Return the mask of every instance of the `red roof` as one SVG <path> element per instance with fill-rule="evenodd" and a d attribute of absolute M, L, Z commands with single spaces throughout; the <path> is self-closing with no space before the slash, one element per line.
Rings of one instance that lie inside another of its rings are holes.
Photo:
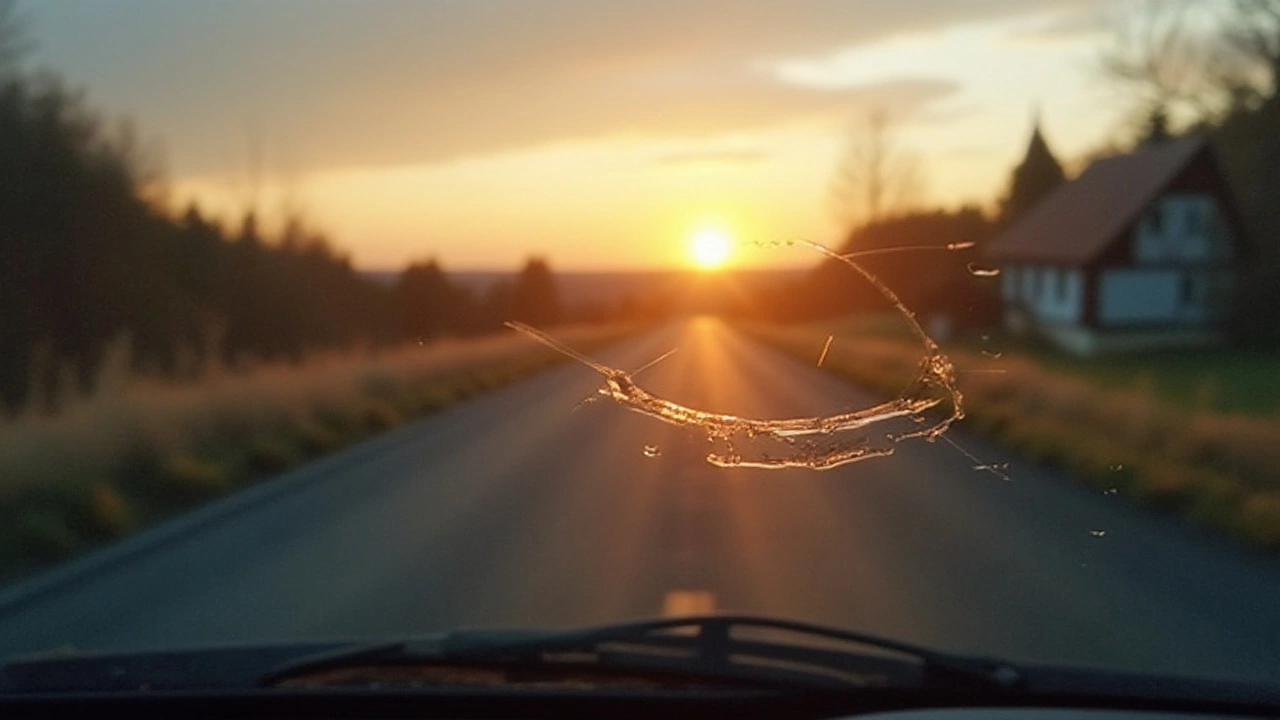
<path fill-rule="evenodd" d="M 1019 260 L 1071 265 L 1083 265 L 1106 249 L 1207 145 L 1202 137 L 1189 137 L 1095 162 L 1079 177 L 1060 187 L 991 243 L 986 253 L 995 260 Z"/>

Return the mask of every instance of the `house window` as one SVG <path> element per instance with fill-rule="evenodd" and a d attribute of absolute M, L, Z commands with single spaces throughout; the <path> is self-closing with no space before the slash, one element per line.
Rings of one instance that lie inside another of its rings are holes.
<path fill-rule="evenodd" d="M 1016 300 L 1018 297 L 1018 267 L 1011 265 L 1003 268 L 1002 277 L 1002 288 L 1004 299 L 1009 300 Z"/>
<path fill-rule="evenodd" d="M 1055 297 L 1057 293 L 1057 288 L 1059 279 L 1058 272 L 1058 268 L 1054 267 L 1049 267 L 1044 269 L 1045 286 L 1043 290 L 1045 296 L 1049 298 Z"/>
<path fill-rule="evenodd" d="M 1200 289 L 1201 285 L 1196 277 L 1190 274 L 1185 274 L 1182 276 L 1181 293 L 1181 301 L 1183 305 L 1190 305 L 1199 304 L 1201 294 Z"/>
<path fill-rule="evenodd" d="M 1057 271 L 1057 298 L 1059 302 L 1066 302 L 1068 294 L 1067 291 L 1068 272 L 1060 267 Z"/>
<path fill-rule="evenodd" d="M 1150 232 L 1154 234 L 1161 234 L 1163 231 L 1163 208 L 1161 203 L 1154 203 L 1149 207 L 1146 218 L 1146 223 Z"/>
<path fill-rule="evenodd" d="M 1201 236 L 1205 233 L 1205 219 L 1203 209 L 1197 205 L 1192 204 L 1188 204 L 1186 208 L 1185 217 L 1185 228 L 1190 235 Z"/>

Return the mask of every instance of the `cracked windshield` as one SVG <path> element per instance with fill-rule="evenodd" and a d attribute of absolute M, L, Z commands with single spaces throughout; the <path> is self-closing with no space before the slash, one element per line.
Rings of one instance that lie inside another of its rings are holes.
<path fill-rule="evenodd" d="M 407 2 L 0 1 L 0 660 L 46 652 L 163 650 L 343 639 L 403 639 L 463 629 L 564 629 L 642 619 L 731 614 L 793 619 L 947 651 L 1032 662 L 1226 679 L 1280 681 L 1280 1 L 930 0 Z"/>

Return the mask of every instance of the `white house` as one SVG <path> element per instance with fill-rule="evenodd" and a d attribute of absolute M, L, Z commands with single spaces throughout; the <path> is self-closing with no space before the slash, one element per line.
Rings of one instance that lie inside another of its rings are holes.
<path fill-rule="evenodd" d="M 1200 138 L 1187 138 L 1144 147 L 1130 154 L 1097 161 L 1076 179 L 1059 187 L 991 243 L 986 253 L 1001 269 L 1005 325 L 1011 332 L 1036 332 L 1063 349 L 1083 356 L 1115 351 L 1209 343 L 1220 340 L 1241 256 L 1240 226 L 1226 184 L 1208 143 Z"/>

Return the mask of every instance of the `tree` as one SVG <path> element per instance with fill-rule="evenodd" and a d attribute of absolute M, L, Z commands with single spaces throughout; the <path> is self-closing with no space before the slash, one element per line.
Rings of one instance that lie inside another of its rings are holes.
<path fill-rule="evenodd" d="M 1280 0 L 1235 0 L 1231 3 L 1204 4 L 1186 0 L 1147 0 L 1133 11 L 1117 16 L 1110 41 L 1099 60 L 1103 76 L 1123 92 L 1132 112 L 1130 124 L 1140 142 L 1185 128 L 1215 125 L 1235 108 L 1253 106 L 1274 87 L 1275 72 L 1280 66 Z"/>
<path fill-rule="evenodd" d="M 891 288 L 912 312 L 947 312 L 962 322 L 975 321 L 975 289 L 982 291 L 982 283 L 968 272 L 966 266 L 995 231 L 993 223 L 977 207 L 964 207 L 953 211 L 935 210 L 909 212 L 854 229 L 839 249 L 842 254 L 926 245 L 937 249 L 949 243 L 974 242 L 977 248 L 965 251 L 947 252 L 919 250 L 870 254 L 857 258 L 857 263 Z M 885 299 L 873 286 L 843 263 L 829 258 L 793 282 L 784 283 L 775 291 L 769 292 L 761 310 L 767 317 L 788 320 L 839 316 L 851 313 L 883 313 L 890 309 Z"/>
<path fill-rule="evenodd" d="M 1007 224 L 1027 212 L 1066 180 L 1062 166 L 1049 148 L 1044 138 L 1037 119 L 1023 160 L 1012 172 L 1008 189 L 1001 201 L 1000 221 Z"/>
<path fill-rule="evenodd" d="M 1280 87 L 1280 0 L 1235 0 L 1224 22 L 1227 43 L 1244 63 L 1229 84 L 1237 100 L 1270 100 L 1274 102 Z"/>
<path fill-rule="evenodd" d="M 918 206 L 924 190 L 918 157 L 897 145 L 893 126 L 883 110 L 875 110 L 861 123 L 854 126 L 849 135 L 846 147 L 831 185 L 832 202 L 838 218 L 850 228 L 880 221 L 887 217 L 908 211 Z"/>
<path fill-rule="evenodd" d="M 1202 99 L 1195 78 L 1205 63 L 1200 48 L 1193 44 L 1185 23 L 1187 3 L 1180 0 L 1148 0 L 1132 12 L 1121 15 L 1113 26 L 1111 43 L 1105 49 L 1100 59 L 1102 73 L 1132 99 L 1137 117 L 1145 119 L 1158 113 L 1167 117 L 1175 105 L 1188 98 L 1198 105 Z"/>
<path fill-rule="evenodd" d="M 516 278 L 511 291 L 510 319 L 519 320 L 534 325 L 551 325 L 563 320 L 563 311 L 556 281 L 548 263 L 545 259 L 536 257 L 529 259 Z"/>
<path fill-rule="evenodd" d="M 409 338 L 429 338 L 452 332 L 466 332 L 474 329 L 474 300 L 467 291 L 451 282 L 435 259 L 411 264 L 401 273 L 395 289 L 395 294 L 403 337 Z"/>

